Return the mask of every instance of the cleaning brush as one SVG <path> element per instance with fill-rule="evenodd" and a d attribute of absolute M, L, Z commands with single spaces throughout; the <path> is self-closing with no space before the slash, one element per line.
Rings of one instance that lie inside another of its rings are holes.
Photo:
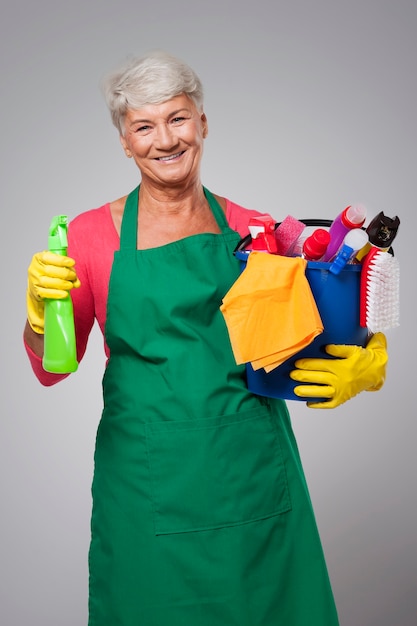
<path fill-rule="evenodd" d="M 360 297 L 360 326 L 369 328 L 370 333 L 383 332 L 399 325 L 399 263 L 396 257 L 387 251 L 372 247 L 363 260 L 361 274 Z"/>

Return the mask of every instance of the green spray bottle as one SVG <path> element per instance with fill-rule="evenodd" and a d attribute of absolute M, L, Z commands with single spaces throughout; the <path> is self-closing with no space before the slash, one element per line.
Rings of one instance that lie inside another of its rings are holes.
<path fill-rule="evenodd" d="M 76 352 L 76 345 L 73 308 L 70 292 L 65 299 L 45 299 L 44 338 L 44 346 L 43 367 L 46 371 L 54 373 L 70 373 L 76 371 L 78 367 Z M 65 256 L 67 252 L 67 239 L 68 219 L 67 215 L 58 215 L 53 218 L 49 229 L 48 250 L 54 253 Z"/>

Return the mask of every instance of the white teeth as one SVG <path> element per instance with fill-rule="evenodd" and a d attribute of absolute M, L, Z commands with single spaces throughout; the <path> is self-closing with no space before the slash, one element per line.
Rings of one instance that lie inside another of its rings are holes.
<path fill-rule="evenodd" d="M 173 159 L 176 158 L 181 155 L 181 152 L 179 153 L 165 157 L 159 157 L 158 160 L 163 161 L 168 161 Z"/>

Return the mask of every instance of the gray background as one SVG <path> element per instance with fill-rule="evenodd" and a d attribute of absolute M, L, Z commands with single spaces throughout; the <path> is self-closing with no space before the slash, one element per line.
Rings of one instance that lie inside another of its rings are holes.
<path fill-rule="evenodd" d="M 127 56 L 160 47 L 184 58 L 199 72 L 205 86 L 209 134 L 205 148 L 203 179 L 207 187 L 246 206 L 272 213 L 278 220 L 286 216 L 334 218 L 348 203 L 364 201 L 371 215 L 383 210 L 387 216 L 399 215 L 402 222 L 395 246 L 401 265 L 401 327 L 388 332 L 390 359 L 387 384 L 378 394 L 365 393 L 335 411 L 310 411 L 299 401 L 290 404 L 343 626 L 415 626 L 417 622 L 417 550 L 415 385 L 416 201 L 416 0 L 270 1 L 152 2 L 115 1 L 2 0 L 0 22 L 1 104 L 1 149 L 2 359 L 0 443 L 1 496 L 0 623 L 6 626 L 73 626 L 87 624 L 87 563 L 93 447 L 101 408 L 102 340 L 95 330 L 86 357 L 75 376 L 51 389 L 41 387 L 32 374 L 20 341 L 25 318 L 26 269 L 34 252 L 45 248 L 50 217 L 61 212 L 73 216 L 129 192 L 138 182 L 133 164 L 124 157 L 98 88 L 99 77 Z"/>

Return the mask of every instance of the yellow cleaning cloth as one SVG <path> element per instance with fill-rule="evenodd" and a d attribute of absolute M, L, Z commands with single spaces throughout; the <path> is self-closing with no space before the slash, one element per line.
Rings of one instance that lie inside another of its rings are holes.
<path fill-rule="evenodd" d="M 220 309 L 226 321 L 233 351 L 237 364 L 250 362 L 255 370 L 262 368 L 269 372 L 312 342 L 316 336 L 323 332 L 324 327 L 305 273 L 307 261 L 300 257 L 289 257 L 253 251 L 248 256 L 247 264 L 245 269 L 224 297 Z"/>

